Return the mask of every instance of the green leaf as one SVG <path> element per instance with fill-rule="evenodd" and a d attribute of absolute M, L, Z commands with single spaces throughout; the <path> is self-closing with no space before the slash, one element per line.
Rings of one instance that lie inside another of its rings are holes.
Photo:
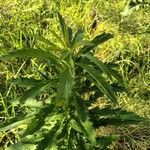
<path fill-rule="evenodd" d="M 68 143 L 67 146 L 67 150 L 72 150 L 74 146 L 73 145 L 74 140 L 73 142 L 74 136 L 74 130 L 71 128 L 68 138 L 67 143 Z"/>
<path fill-rule="evenodd" d="M 38 85 L 43 83 L 42 80 L 37 80 L 33 78 L 20 77 L 18 78 L 13 78 L 7 81 L 10 82 L 11 82 L 11 83 L 19 85 L 23 87 L 29 87 L 38 86 Z"/>
<path fill-rule="evenodd" d="M 81 139 L 80 135 L 78 135 L 76 134 L 77 148 L 80 150 L 86 150 L 85 145 L 85 141 L 84 143 L 83 136 Z"/>
<path fill-rule="evenodd" d="M 97 68 L 98 66 L 100 70 L 104 73 L 112 80 L 111 73 L 108 69 L 106 65 L 101 61 L 95 57 L 89 54 L 82 54 L 82 57 L 86 57 L 87 58 L 91 61 L 96 65 L 97 65 Z"/>
<path fill-rule="evenodd" d="M 96 143 L 96 135 L 93 127 L 92 122 L 87 119 L 85 122 L 81 122 L 77 117 L 73 116 L 72 116 L 75 121 L 77 126 L 78 126 L 79 129 L 80 127 L 81 132 L 84 133 L 84 134 L 91 144 L 93 147 Z M 77 129 L 75 128 L 74 128 L 75 130 Z"/>
<path fill-rule="evenodd" d="M 86 110 L 87 112 L 85 105 L 84 106 L 84 101 L 80 96 L 76 95 L 74 99 L 75 103 L 75 105 L 78 115 L 83 123 L 84 122 L 85 122 L 87 117 Z"/>
<path fill-rule="evenodd" d="M 41 36 L 38 36 L 38 35 L 28 35 L 33 37 L 41 42 L 42 42 L 50 47 L 49 49 L 50 51 L 60 51 L 60 50 L 63 50 L 57 45 L 55 43 L 52 43 L 50 40 L 46 39 L 44 37 Z M 52 31 L 53 32 L 53 31 Z M 53 34 L 54 34 L 54 33 Z M 56 35 L 55 36 L 56 36 Z"/>
<path fill-rule="evenodd" d="M 68 39 L 67 30 L 67 26 L 62 16 L 58 13 L 58 17 L 61 29 L 63 36 L 64 41 L 66 45 L 67 47 L 68 45 L 68 41 L 67 37 Z"/>
<path fill-rule="evenodd" d="M 27 136 L 25 135 L 29 135 L 33 134 L 39 130 L 45 123 L 45 118 L 53 112 L 54 106 L 52 105 L 50 106 L 48 106 L 41 109 L 31 121 L 31 122 L 28 126 L 26 130 L 22 136 L 23 137 Z"/>
<path fill-rule="evenodd" d="M 61 37 L 53 30 L 50 30 L 50 31 L 56 38 L 65 48 L 65 44 Z"/>
<path fill-rule="evenodd" d="M 124 85 L 124 82 L 122 76 L 118 73 L 119 72 L 109 67 L 108 68 L 108 69 L 112 76 L 122 85 Z"/>
<path fill-rule="evenodd" d="M 18 143 L 11 145 L 11 146 L 6 148 L 6 150 L 21 150 L 19 149 L 24 150 L 32 150 L 30 149 L 35 150 L 36 150 L 36 145 L 32 144 L 31 144 Z"/>
<path fill-rule="evenodd" d="M 57 12 L 58 16 L 58 17 L 60 25 L 64 40 L 66 47 L 71 47 L 72 35 L 72 29 L 66 25 L 65 21 L 62 16 L 58 13 Z"/>
<path fill-rule="evenodd" d="M 82 48 L 81 49 L 78 54 L 81 54 L 89 52 L 99 45 L 100 44 L 101 44 L 110 39 L 113 38 L 113 34 L 109 33 L 104 33 L 102 34 L 97 36 L 90 42 L 94 44 L 93 46 L 87 45 Z"/>
<path fill-rule="evenodd" d="M 94 124 L 94 125 L 96 128 L 100 126 L 114 125 L 119 126 L 117 125 L 132 124 L 137 124 L 142 123 L 140 122 L 146 123 L 150 122 L 150 120 L 146 118 L 141 117 L 133 112 L 128 112 L 125 110 L 123 110 L 119 108 L 115 109 L 113 109 L 109 107 L 108 108 L 100 109 L 97 107 L 93 109 L 92 109 L 89 111 L 91 116 L 92 121 Z"/>
<path fill-rule="evenodd" d="M 94 146 L 96 143 L 96 135 L 95 131 L 93 127 L 93 123 L 89 120 L 87 119 L 86 121 L 82 123 L 84 127 L 85 128 L 88 135 L 88 138 L 92 145 Z"/>
<path fill-rule="evenodd" d="M 68 68 L 60 75 L 60 79 L 58 84 L 57 97 L 57 102 L 59 103 L 63 101 L 64 101 L 66 105 L 68 105 L 69 99 L 72 93 L 73 83 L 74 85 L 74 80 Z"/>
<path fill-rule="evenodd" d="M 96 70 L 92 67 L 85 64 L 79 63 L 81 64 L 77 64 L 80 66 L 84 69 L 85 69 L 88 74 L 92 77 L 93 80 L 94 78 L 94 82 L 95 84 L 99 89 L 101 91 L 108 96 L 108 97 L 113 103 L 117 104 L 117 101 L 116 96 L 115 96 L 113 91 L 111 87 L 105 80 L 102 76 L 98 74 L 97 70 Z"/>
<path fill-rule="evenodd" d="M 38 58 L 46 60 L 49 60 L 55 63 L 56 64 L 60 64 L 59 60 L 58 62 L 59 58 L 54 55 L 48 51 L 47 51 L 40 49 L 29 48 L 27 49 L 16 50 L 0 57 L 0 59 L 8 59 L 14 57 L 24 58 L 29 57 Z"/>
<path fill-rule="evenodd" d="M 72 43 L 72 48 L 76 48 L 79 42 L 81 42 L 83 40 L 84 34 L 83 35 L 84 31 L 81 29 L 82 28 L 78 29 L 73 38 Z"/>
<path fill-rule="evenodd" d="M 39 94 L 43 91 L 44 91 L 48 88 L 55 88 L 56 84 L 58 81 L 57 79 L 53 79 L 51 80 L 47 80 L 47 82 L 45 83 L 39 84 L 38 86 L 34 86 L 29 89 L 26 91 L 24 93 L 19 100 L 22 102 L 29 98 L 31 98 L 37 95 L 38 94 Z"/>
<path fill-rule="evenodd" d="M 33 117 L 25 117 L 24 115 L 22 116 L 19 117 L 19 116 L 12 118 L 7 121 L 6 120 L 3 124 L 2 122 L 0 126 L 0 131 L 5 131 L 18 127 L 20 125 L 24 124 L 25 125 L 29 123 Z"/>
<path fill-rule="evenodd" d="M 67 61 L 66 65 L 67 65 L 71 74 L 74 79 L 75 77 L 75 66 L 74 61 L 70 53 L 65 59 Z"/>
<path fill-rule="evenodd" d="M 61 132 L 61 131 L 63 127 L 60 123 L 61 122 L 57 122 L 53 128 L 47 133 L 44 134 L 46 135 L 44 135 L 42 140 L 38 143 L 37 150 L 46 150 L 44 149 L 48 147 L 49 149 L 52 148 L 53 145 L 56 144 L 57 140 L 56 139 Z"/>
<path fill-rule="evenodd" d="M 24 104 L 23 106 L 33 108 L 42 108 L 43 106 L 43 102 L 41 101 L 39 101 L 35 99 L 29 98 L 31 99 L 27 99 Z"/>
<path fill-rule="evenodd" d="M 68 37 L 67 40 L 68 38 L 68 47 L 70 47 L 71 49 L 72 45 L 72 30 L 69 26 L 67 29 L 67 30 L 68 35 L 67 33 Z"/>
<path fill-rule="evenodd" d="M 114 135 L 110 136 L 102 136 L 97 138 L 98 147 L 103 150 L 106 150 L 104 149 L 108 150 L 107 149 L 108 146 L 112 144 L 112 142 L 114 142 L 118 140 L 119 136 L 117 135 Z"/>

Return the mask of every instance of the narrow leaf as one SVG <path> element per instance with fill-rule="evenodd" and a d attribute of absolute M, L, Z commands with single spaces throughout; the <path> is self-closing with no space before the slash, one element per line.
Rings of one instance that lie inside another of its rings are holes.
<path fill-rule="evenodd" d="M 41 81 L 43 80 L 37 80 L 33 78 L 20 77 L 18 78 L 13 78 L 8 81 L 11 82 L 11 83 L 19 85 L 23 87 L 31 87 L 36 86 L 44 82 Z"/>
<path fill-rule="evenodd" d="M 72 93 L 73 83 L 74 85 L 74 80 L 68 68 L 61 74 L 60 79 L 58 85 L 57 95 L 57 99 L 58 103 L 60 101 L 65 101 L 66 105 L 68 105 L 69 99 Z"/>
<path fill-rule="evenodd" d="M 60 52 L 61 48 L 59 46 L 54 43 L 53 43 L 49 40 L 44 38 L 44 37 L 36 35 L 29 35 L 40 41 L 41 42 L 42 42 L 52 48 L 49 50 L 54 50 L 52 51 L 59 50 Z"/>
<path fill-rule="evenodd" d="M 92 67 L 85 64 L 79 63 L 81 64 L 77 64 L 80 66 L 84 69 L 85 69 L 88 74 L 94 79 L 95 84 L 99 89 L 101 91 L 108 96 L 108 97 L 112 102 L 116 104 L 117 102 L 116 96 L 115 96 L 113 91 L 111 87 L 105 80 L 102 76 L 98 74 L 97 70 L 96 70 Z"/>
<path fill-rule="evenodd" d="M 111 73 L 108 69 L 106 65 L 101 61 L 95 57 L 89 54 L 83 54 L 82 57 L 86 57 L 87 58 L 91 61 L 96 65 L 98 66 L 100 70 L 104 73 L 112 80 Z"/>
<path fill-rule="evenodd" d="M 75 105 L 76 109 L 79 116 L 82 122 L 85 122 L 87 117 L 86 110 L 86 108 L 84 104 L 84 100 L 79 96 L 76 95 L 75 99 L 74 97 Z"/>
<path fill-rule="evenodd" d="M 80 45 L 78 43 L 82 41 L 84 36 L 83 32 L 84 34 L 84 32 L 80 27 L 79 31 L 78 29 L 74 36 L 72 42 L 72 48 L 76 48 L 76 45 Z"/>
<path fill-rule="evenodd" d="M 53 62 L 57 64 L 59 64 L 59 58 L 54 55 L 48 51 L 47 51 L 40 49 L 29 48 L 27 49 L 16 50 L 0 57 L 0 59 L 8 59 L 14 57 L 24 58 L 28 57 L 37 58 L 43 59 L 50 60 Z"/>
<path fill-rule="evenodd" d="M 96 138 L 95 140 L 96 136 L 95 131 L 94 132 L 93 126 L 91 122 L 91 121 L 88 120 L 88 118 L 85 122 L 81 122 L 78 118 L 73 116 L 74 121 L 75 119 L 76 125 L 79 126 L 77 127 L 81 129 L 81 130 L 92 145 L 93 147 L 96 143 Z"/>
<path fill-rule="evenodd" d="M 71 45 L 72 37 L 72 29 L 66 25 L 64 18 L 58 13 L 58 17 L 60 25 L 64 40 L 66 47 L 69 47 L 70 48 L 72 44 Z"/>
<path fill-rule="evenodd" d="M 42 140 L 38 143 L 37 150 L 45 150 L 45 148 L 49 147 L 49 149 L 54 145 L 54 141 L 55 141 L 60 132 L 60 128 L 61 130 L 60 125 L 58 121 L 53 128 L 47 133 L 44 134 L 46 135 L 44 135 Z"/>
<path fill-rule="evenodd" d="M 25 92 L 21 97 L 19 100 L 22 102 L 29 98 L 31 98 L 35 96 L 43 91 L 45 91 L 45 89 L 55 87 L 55 86 L 58 81 L 57 79 L 52 79 L 54 80 L 47 80 L 47 82 L 45 83 L 39 84 L 38 86 L 34 86 L 29 89 L 26 91 Z"/>
<path fill-rule="evenodd" d="M 53 30 L 50 30 L 50 31 L 56 38 L 65 48 L 65 44 L 61 37 Z"/>
<path fill-rule="evenodd" d="M 18 117 L 19 116 L 15 117 L 11 119 L 10 119 L 7 121 L 3 123 L 1 123 L 0 127 L 0 131 L 5 131 L 18 127 L 20 125 L 24 124 L 25 125 L 29 123 L 33 117 L 26 117 L 24 116 Z"/>
<path fill-rule="evenodd" d="M 78 54 L 82 54 L 88 52 L 89 52 L 99 45 L 99 44 L 103 43 L 108 40 L 112 38 L 113 38 L 113 34 L 109 33 L 104 33 L 102 34 L 97 36 L 90 42 L 94 44 L 93 46 L 89 46 L 89 44 L 87 47 L 87 45 L 82 48 L 79 52 Z"/>
<path fill-rule="evenodd" d="M 54 107 L 52 104 L 51 106 L 45 107 L 40 110 L 38 114 L 36 114 L 35 118 L 32 119 L 30 124 L 28 126 L 26 130 L 23 135 L 23 137 L 27 135 L 29 135 L 33 134 L 39 130 L 45 123 L 45 118 L 46 118 L 48 114 L 49 116 L 52 112 L 54 108 Z"/>

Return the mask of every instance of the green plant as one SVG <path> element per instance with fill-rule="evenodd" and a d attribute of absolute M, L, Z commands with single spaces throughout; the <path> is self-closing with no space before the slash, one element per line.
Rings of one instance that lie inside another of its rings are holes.
<path fill-rule="evenodd" d="M 70 150 L 75 149 L 107 149 L 107 146 L 113 141 L 117 139 L 117 136 L 107 137 L 96 137 L 95 129 L 101 126 L 112 125 L 117 125 L 132 123 L 138 123 L 145 120 L 134 113 L 129 113 L 118 108 L 113 108 L 109 107 L 101 109 L 98 107 L 93 107 L 92 104 L 105 95 L 106 95 L 115 107 L 117 104 L 117 99 L 114 92 L 119 92 L 124 90 L 122 79 L 112 64 L 105 64 L 94 56 L 96 47 L 100 44 L 114 37 L 111 33 L 104 33 L 97 36 L 91 41 L 84 39 L 83 29 L 79 29 L 74 35 L 71 28 L 67 26 L 62 16 L 58 13 L 58 18 L 62 34 L 61 36 L 52 30 L 52 34 L 56 37 L 60 44 L 54 43 L 40 36 L 30 35 L 41 42 L 46 46 L 42 47 L 15 50 L 1 57 L 1 59 L 8 59 L 13 57 L 22 58 L 35 58 L 39 59 L 38 63 L 43 63 L 48 69 L 44 72 L 39 72 L 41 75 L 41 79 L 22 77 L 11 79 L 10 82 L 21 86 L 27 88 L 27 89 L 18 101 L 20 105 L 30 109 L 27 114 L 22 112 L 21 115 L 7 120 L 1 125 L 0 131 L 8 131 L 14 128 L 18 128 L 19 132 L 18 133 L 21 138 L 18 143 L 11 146 L 10 149 L 16 149 L 18 148 L 27 149 L 26 146 L 32 149 L 37 149 L 41 150 L 48 149 L 66 149 Z M 35 97 L 41 95 L 49 94 L 47 99 Z M 19 126 L 23 124 L 26 128 Z"/>

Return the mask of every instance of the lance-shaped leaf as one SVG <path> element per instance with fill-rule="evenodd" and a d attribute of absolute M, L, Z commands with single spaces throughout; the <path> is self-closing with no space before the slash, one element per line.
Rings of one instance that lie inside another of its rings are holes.
<path fill-rule="evenodd" d="M 43 50 L 39 48 L 40 49 L 29 48 L 27 49 L 16 50 L 9 53 L 0 57 L 0 59 L 8 59 L 14 57 L 25 58 L 30 57 L 34 58 L 38 58 L 46 60 L 49 60 L 56 64 L 60 64 L 58 60 L 59 60 L 59 58 L 48 51 Z"/>
<path fill-rule="evenodd" d="M 74 80 L 71 73 L 70 72 L 68 67 L 60 76 L 60 79 L 58 85 L 57 96 L 57 100 L 59 104 L 59 101 L 64 101 L 66 105 L 68 105 L 69 99 L 72 93 L 73 83 L 74 85 Z"/>
<path fill-rule="evenodd" d="M 61 37 L 53 30 L 50 30 L 50 31 L 56 38 L 65 48 L 65 44 Z"/>
<path fill-rule="evenodd" d="M 86 57 L 87 58 L 92 62 L 98 67 L 99 67 L 100 70 L 104 73 L 112 80 L 111 73 L 108 69 L 106 65 L 101 61 L 95 57 L 90 54 L 82 54 L 82 57 Z"/>
<path fill-rule="evenodd" d="M 44 38 L 44 37 L 36 35 L 28 35 L 31 36 L 43 43 L 50 47 L 49 50 L 52 51 L 58 51 L 62 50 L 57 44 L 53 43 L 49 40 Z"/>
<path fill-rule="evenodd" d="M 119 72 L 109 67 L 108 68 L 108 69 L 112 76 L 122 85 L 124 85 L 124 82 L 122 76 L 118 73 Z"/>
<path fill-rule="evenodd" d="M 38 143 L 37 150 L 46 150 L 44 149 L 48 147 L 50 149 L 51 149 L 53 145 L 57 144 L 57 139 L 56 141 L 57 138 L 60 134 L 64 126 L 59 122 L 57 122 L 51 130 L 47 133 L 44 134 L 46 135 L 44 135 L 42 140 Z"/>
<path fill-rule="evenodd" d="M 116 141 L 120 138 L 119 137 L 118 135 L 113 135 L 111 136 L 102 136 L 97 138 L 97 142 L 98 144 L 97 143 L 98 148 L 105 150 L 107 150 L 109 145 L 113 144 L 111 143 Z"/>
<path fill-rule="evenodd" d="M 83 140 L 83 136 L 81 139 L 81 136 L 76 134 L 77 148 L 80 150 L 86 150 L 85 145 L 85 141 Z"/>
<path fill-rule="evenodd" d="M 2 132 L 18 127 L 20 125 L 27 125 L 33 118 L 33 116 L 29 117 L 25 117 L 25 115 L 21 115 L 23 116 L 18 117 L 20 116 L 13 117 L 15 118 L 10 119 L 7 121 L 3 123 L 1 123 L 0 127 L 0 131 L 4 131 Z"/>
<path fill-rule="evenodd" d="M 55 88 L 56 85 L 58 81 L 57 79 L 53 79 L 51 80 L 47 80 L 47 82 L 45 83 L 39 84 L 38 86 L 34 86 L 32 87 L 26 91 L 25 92 L 21 97 L 19 100 L 22 102 L 29 98 L 31 98 L 35 96 L 43 91 L 44 91 L 48 88 Z"/>
<path fill-rule="evenodd" d="M 66 47 L 71 47 L 72 43 L 71 45 L 72 37 L 72 29 L 66 25 L 64 18 L 58 13 L 57 12 L 58 16 L 58 17 L 60 25 L 64 40 Z"/>
<path fill-rule="evenodd" d="M 81 49 L 78 54 L 82 54 L 88 52 L 89 52 L 99 45 L 99 44 L 103 43 L 108 40 L 112 38 L 113 38 L 113 34 L 109 33 L 104 33 L 102 34 L 97 36 L 90 42 L 94 44 L 95 45 L 87 45 L 82 48 Z"/>
<path fill-rule="evenodd" d="M 85 64 L 79 63 L 81 64 L 77 64 L 80 66 L 84 69 L 86 70 L 86 71 L 90 76 L 93 80 L 95 84 L 99 89 L 100 91 L 107 95 L 110 100 L 114 103 L 116 104 L 117 102 L 116 96 L 115 96 L 114 92 L 111 87 L 105 80 L 97 71 L 97 70 L 92 67 Z"/>
<path fill-rule="evenodd" d="M 54 108 L 54 106 L 52 105 L 45 107 L 40 110 L 38 114 L 36 114 L 36 116 L 32 119 L 30 124 L 28 126 L 26 130 L 22 136 L 23 137 L 27 135 L 29 135 L 33 134 L 39 130 L 45 123 L 45 118 L 52 113 L 52 112 Z"/>
<path fill-rule="evenodd" d="M 88 139 L 92 146 L 94 146 L 96 143 L 96 135 L 95 131 L 93 127 L 93 125 L 91 121 L 87 119 L 85 122 L 81 122 L 77 117 L 73 116 L 72 116 L 76 123 L 76 125 L 80 130 L 86 137 Z M 74 128 L 75 130 L 77 129 L 75 128 Z M 77 130 L 78 132 L 78 129 Z"/>
<path fill-rule="evenodd" d="M 21 85 L 19 86 L 26 87 L 30 87 L 37 86 L 43 83 L 43 81 L 41 80 L 37 80 L 33 78 L 21 77 L 17 78 L 13 78 L 9 80 L 8 81 L 14 84 Z"/>
<path fill-rule="evenodd" d="M 117 125 L 132 124 L 138 124 L 142 122 L 144 123 L 148 123 L 149 122 L 150 124 L 150 120 L 146 119 L 148 118 L 144 118 L 138 115 L 133 112 L 128 112 L 125 110 L 123 110 L 119 108 L 115 109 L 113 109 L 109 107 L 108 108 L 100 109 L 98 107 L 93 109 L 92 109 L 89 111 L 94 125 L 96 128 L 100 126 L 114 125 L 119 126 Z"/>
<path fill-rule="evenodd" d="M 74 36 L 72 42 L 72 48 L 77 48 L 75 47 L 80 44 L 77 43 L 80 43 L 82 40 L 83 42 L 84 32 L 80 27 L 79 31 L 78 29 Z"/>
<path fill-rule="evenodd" d="M 87 116 L 86 111 L 87 111 L 85 106 L 84 101 L 80 96 L 76 95 L 74 99 L 75 105 L 78 115 L 83 123 L 84 121 L 85 123 Z"/>

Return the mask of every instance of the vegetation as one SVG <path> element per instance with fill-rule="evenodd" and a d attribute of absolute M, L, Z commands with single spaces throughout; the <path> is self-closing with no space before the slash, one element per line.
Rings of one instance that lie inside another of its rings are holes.
<path fill-rule="evenodd" d="M 117 0 L 115 4 L 110 1 L 93 1 L 89 0 L 77 1 L 23 1 L 10 1 L 6 0 L 0 3 L 1 10 L 0 21 L 1 34 L 0 37 L 1 58 L 0 91 L 0 112 L 1 116 L 0 135 L 1 140 L 0 145 L 2 149 L 80 149 L 148 149 L 150 145 L 148 144 L 150 133 L 145 130 L 149 131 L 149 97 L 149 86 L 150 82 L 149 77 L 149 19 L 149 3 L 146 1 L 130 1 L 126 2 Z"/>

